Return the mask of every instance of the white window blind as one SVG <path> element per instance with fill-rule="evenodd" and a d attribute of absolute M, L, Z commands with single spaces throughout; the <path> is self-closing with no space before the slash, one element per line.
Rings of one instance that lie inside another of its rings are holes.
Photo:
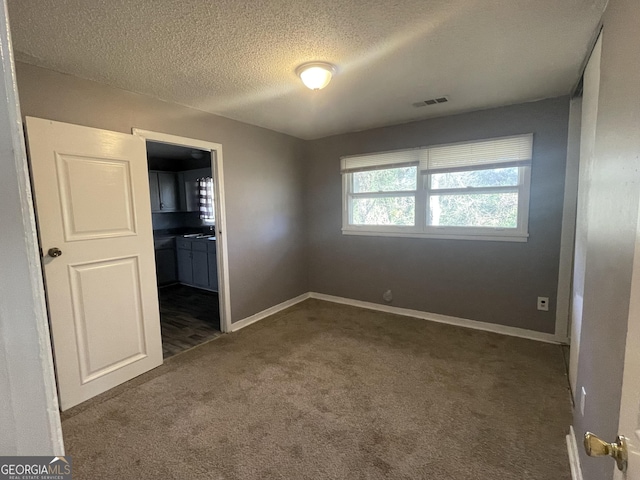
<path fill-rule="evenodd" d="M 418 148 L 344 157 L 341 158 L 341 173 L 349 173 L 386 168 L 396 168 L 404 166 L 419 165 L 422 173 L 426 174 L 440 172 L 438 173 L 466 170 L 497 168 L 504 168 L 516 166 L 530 166 L 532 157 L 533 134 L 520 135 L 453 144 Z"/>
<path fill-rule="evenodd" d="M 527 134 L 486 140 L 431 147 L 423 150 L 420 161 L 420 170 L 424 173 L 440 173 L 464 170 L 513 167 L 518 166 L 527 166 L 531 164 L 533 139 L 533 134 Z"/>
<path fill-rule="evenodd" d="M 341 158 L 341 173 L 351 173 L 356 172 L 386 168 L 397 168 L 405 166 L 412 166 L 420 164 L 420 153 L 421 149 L 416 148 L 414 149 L 393 151 L 363 155 L 349 156 Z"/>

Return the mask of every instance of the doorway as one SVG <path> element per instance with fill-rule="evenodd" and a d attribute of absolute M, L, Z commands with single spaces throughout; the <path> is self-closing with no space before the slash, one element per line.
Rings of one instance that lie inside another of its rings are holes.
<path fill-rule="evenodd" d="M 230 332 L 230 308 L 228 282 L 228 261 L 226 243 L 222 146 L 214 143 L 155 132 L 133 129 L 133 134 L 141 137 L 146 141 L 149 172 L 153 227 L 164 358 L 214 338 L 222 332 Z"/>
<path fill-rule="evenodd" d="M 212 155 L 210 151 L 151 141 L 146 141 L 152 222 L 163 352 L 164 359 L 214 339 L 221 334 L 219 309 L 215 225 L 215 184 L 212 172 Z"/>

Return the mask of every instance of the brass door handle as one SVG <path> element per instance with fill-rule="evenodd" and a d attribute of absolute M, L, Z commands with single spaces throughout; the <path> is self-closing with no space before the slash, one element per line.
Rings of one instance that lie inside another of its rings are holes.
<path fill-rule="evenodd" d="M 47 253 L 49 257 L 56 258 L 62 255 L 62 252 L 59 248 L 55 247 L 54 248 L 50 248 Z"/>
<path fill-rule="evenodd" d="M 624 472 L 627 468 L 627 460 L 628 456 L 627 449 L 627 439 L 623 436 L 617 436 L 615 443 L 607 443 L 591 432 L 586 432 L 584 438 L 584 445 L 587 455 L 593 457 L 606 456 L 610 456 L 615 459 L 618 469 Z"/>

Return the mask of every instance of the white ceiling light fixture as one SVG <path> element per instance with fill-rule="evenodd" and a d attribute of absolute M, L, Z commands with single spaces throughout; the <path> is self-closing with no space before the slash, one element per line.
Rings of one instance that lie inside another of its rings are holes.
<path fill-rule="evenodd" d="M 301 65 L 296 69 L 296 73 L 301 79 L 305 86 L 312 90 L 318 90 L 322 89 L 328 85 L 336 71 L 336 67 L 330 63 L 324 62 L 310 62 Z"/>

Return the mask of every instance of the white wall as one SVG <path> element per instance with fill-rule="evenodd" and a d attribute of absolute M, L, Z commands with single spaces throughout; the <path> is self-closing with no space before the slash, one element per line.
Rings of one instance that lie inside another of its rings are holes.
<path fill-rule="evenodd" d="M 63 448 L 49 337 L 35 227 L 21 123 L 17 97 L 6 11 L 6 0 L 2 0 L 0 11 L 0 45 L 2 53 L 2 77 L 0 81 L 0 223 L 0 329 L 0 455 L 62 455 Z"/>
<path fill-rule="evenodd" d="M 579 439 L 588 430 L 605 439 L 614 439 L 618 432 L 622 380 L 631 293 L 640 196 L 640 36 L 638 28 L 640 5 L 639 0 L 610 0 L 603 18 L 602 47 L 595 128 L 594 157 L 588 193 L 587 223 L 588 227 L 585 272 L 583 313 L 576 387 L 579 392 L 583 385 L 587 393 L 583 416 L 578 401 L 573 416 L 575 432 Z M 585 480 L 606 480 L 612 478 L 613 464 L 598 458 L 587 457 L 584 451 L 579 451 Z M 587 108 L 585 94 L 583 110 Z"/>
<path fill-rule="evenodd" d="M 592 178 L 592 173 L 595 160 L 594 155 L 600 79 L 600 67 L 602 42 L 600 38 L 594 49 L 584 74 L 583 96 L 581 114 L 580 163 L 576 232 L 571 316 L 571 349 L 570 354 L 569 377 L 575 401 L 579 403 L 577 380 L 582 323 L 588 239 L 588 221 L 589 195 Z"/>
<path fill-rule="evenodd" d="M 570 322 L 571 307 L 571 295 L 573 263 L 576 223 L 580 153 L 582 98 L 576 97 L 571 100 L 570 105 L 568 138 L 563 211 L 563 218 L 561 236 L 561 247 L 558 284 L 558 292 L 556 316 L 556 334 L 563 334 L 570 338 L 574 324 Z M 573 383 L 571 383 L 573 392 Z"/>
<path fill-rule="evenodd" d="M 559 284 L 559 292 L 566 289 L 568 295 L 558 298 L 558 314 L 570 319 L 569 330 L 569 337 L 571 341 L 569 378 L 572 392 L 575 400 L 575 385 L 577 374 L 577 363 L 581 324 L 581 301 L 577 302 L 572 294 L 573 261 L 575 249 L 577 207 L 578 197 L 578 182 L 580 170 L 580 155 L 582 112 L 582 96 L 572 99 L 570 109 L 568 149 L 567 156 L 567 167 L 565 181 L 565 193 L 562 238 L 562 251 Z M 569 277 L 563 279 L 563 274 Z M 565 245 L 565 240 L 569 245 Z"/>

